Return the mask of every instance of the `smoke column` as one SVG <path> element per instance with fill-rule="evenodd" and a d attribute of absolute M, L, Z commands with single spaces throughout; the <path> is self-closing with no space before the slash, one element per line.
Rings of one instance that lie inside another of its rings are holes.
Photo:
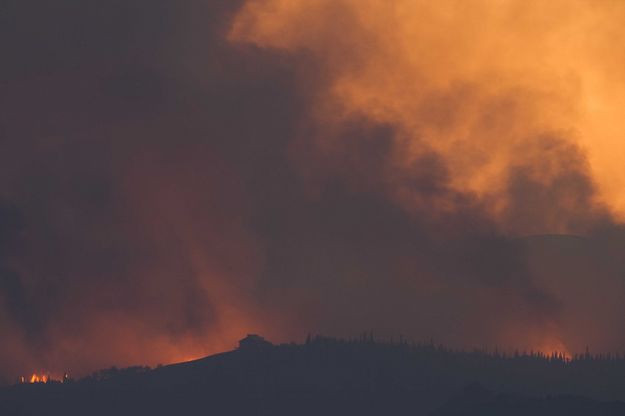
<path fill-rule="evenodd" d="M 623 351 L 624 252 L 625 173 L 620 162 L 624 114 L 625 8 L 621 2 L 421 1 L 327 0 L 192 1 L 177 5 L 164 0 L 98 1 L 60 0 L 54 3 L 9 1 L 0 23 L 0 45 L 6 52 L 0 98 L 0 354 L 0 382 L 37 371 L 80 376 L 102 367 L 175 362 L 229 349 L 247 332 L 257 332 L 276 342 L 300 340 L 309 332 L 348 337 L 370 329 L 381 337 L 402 335 L 417 340 L 433 340 L 459 348 L 492 347 L 577 352 L 589 345 L 593 350 Z"/>

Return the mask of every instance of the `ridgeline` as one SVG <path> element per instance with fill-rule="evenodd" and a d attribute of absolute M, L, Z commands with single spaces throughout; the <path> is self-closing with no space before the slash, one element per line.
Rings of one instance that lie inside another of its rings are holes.
<path fill-rule="evenodd" d="M 258 336 L 249 336 L 242 340 L 238 349 L 194 361 L 155 368 L 141 367 L 101 370 L 84 379 L 62 383 L 17 384 L 0 390 L 0 415 L 176 415 L 195 414 L 218 415 L 553 415 L 625 415 L 625 358 L 617 356 L 594 356 L 588 353 L 568 359 L 559 354 L 525 353 L 508 354 L 480 351 L 455 351 L 431 344 L 411 344 L 404 340 L 394 343 L 377 342 L 368 334 L 354 340 L 344 340 L 324 337 L 309 337 L 304 344 L 273 345 Z"/>

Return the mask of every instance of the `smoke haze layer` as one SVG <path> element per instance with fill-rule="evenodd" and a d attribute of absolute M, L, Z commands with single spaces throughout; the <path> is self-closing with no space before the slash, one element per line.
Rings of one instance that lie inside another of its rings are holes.
<path fill-rule="evenodd" d="M 301 339 L 308 331 L 348 337 L 364 330 L 447 343 L 457 347 L 492 346 L 525 349 L 580 351 L 588 345 L 597 350 L 621 351 L 625 346 L 620 308 L 623 302 L 624 249 L 621 151 L 623 79 L 623 8 L 620 2 L 493 2 L 261 1 L 93 1 L 61 0 L 52 3 L 8 1 L 0 23 L 0 45 L 8 53 L 0 71 L 0 333 L 0 378 L 6 382 L 23 373 L 42 370 L 80 375 L 101 367 L 179 361 L 231 348 L 245 332 L 260 332 L 274 341 Z"/>

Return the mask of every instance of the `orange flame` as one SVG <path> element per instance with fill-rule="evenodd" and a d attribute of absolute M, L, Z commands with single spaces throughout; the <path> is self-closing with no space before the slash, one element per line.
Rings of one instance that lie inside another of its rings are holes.
<path fill-rule="evenodd" d="M 47 374 L 41 374 L 33 373 L 30 379 L 30 383 L 32 384 L 37 383 L 47 383 L 50 379 L 49 375 Z"/>

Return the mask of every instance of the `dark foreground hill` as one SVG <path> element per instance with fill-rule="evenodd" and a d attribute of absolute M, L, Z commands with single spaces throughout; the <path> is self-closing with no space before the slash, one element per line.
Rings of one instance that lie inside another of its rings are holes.
<path fill-rule="evenodd" d="M 381 344 L 365 338 L 355 342 L 318 338 L 303 345 L 273 345 L 252 342 L 237 350 L 191 362 L 150 369 L 137 367 L 123 370 L 112 369 L 101 371 L 83 380 L 68 383 L 22 384 L 0 390 L 0 415 L 331 415 L 625 415 L 625 361 L 619 358 L 582 356 L 570 363 L 556 356 L 518 355 L 507 357 L 496 354 L 454 352 L 430 345 Z"/>

